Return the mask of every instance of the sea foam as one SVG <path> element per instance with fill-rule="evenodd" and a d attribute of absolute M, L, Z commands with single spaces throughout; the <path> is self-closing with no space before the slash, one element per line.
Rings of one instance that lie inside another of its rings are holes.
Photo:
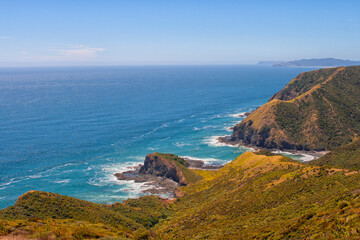
<path fill-rule="evenodd" d="M 65 184 L 69 183 L 71 180 L 72 179 L 66 179 L 62 180 L 59 180 L 53 181 L 53 183 L 62 184 L 62 183 Z"/>
<path fill-rule="evenodd" d="M 228 162 L 230 161 L 220 159 L 210 158 L 202 158 L 191 156 L 181 156 L 182 158 L 200 161 L 204 162 L 206 164 L 210 164 L 219 163 L 223 164 Z"/>
<path fill-rule="evenodd" d="M 304 162 L 311 161 L 315 159 L 316 157 L 309 154 L 301 153 L 293 153 L 284 151 L 276 150 L 277 151 L 272 151 L 273 153 L 278 154 L 287 155 L 294 158 Z"/>
<path fill-rule="evenodd" d="M 228 114 L 227 117 L 238 118 L 243 118 L 246 116 L 244 114 L 247 112 L 240 112 L 238 113 Z"/>

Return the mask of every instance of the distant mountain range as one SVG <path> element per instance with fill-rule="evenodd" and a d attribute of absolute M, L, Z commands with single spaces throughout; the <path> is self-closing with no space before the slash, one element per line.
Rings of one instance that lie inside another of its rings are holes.
<path fill-rule="evenodd" d="M 257 63 L 259 64 L 264 65 L 271 65 L 274 67 L 332 67 L 347 66 L 360 65 L 360 61 L 345 60 L 341 59 L 329 58 L 322 58 L 320 59 L 304 59 L 285 62 L 279 61 L 261 61 Z"/>

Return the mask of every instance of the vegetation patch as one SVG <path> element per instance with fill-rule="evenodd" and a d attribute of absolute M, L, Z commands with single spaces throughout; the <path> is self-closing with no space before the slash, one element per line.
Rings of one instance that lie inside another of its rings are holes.
<path fill-rule="evenodd" d="M 354 142 L 338 148 L 334 150 L 320 158 L 309 162 L 310 165 L 316 165 L 334 167 L 339 168 L 343 168 L 353 170 L 360 170 L 360 140 L 355 140 Z"/>
<path fill-rule="evenodd" d="M 154 229 L 159 239 L 195 239 L 199 238 L 220 239 L 256 239 L 263 238 L 286 239 L 292 238 L 301 239 L 305 237 L 323 239 L 332 239 L 358 236 L 360 202 L 359 195 L 351 193 L 360 188 L 360 174 L 345 175 L 345 170 L 333 171 L 330 175 L 331 169 L 284 161 L 281 156 L 263 156 L 252 153 L 245 153 L 210 176 L 186 188 L 184 196 L 175 203 L 173 216 L 162 221 Z"/>
<path fill-rule="evenodd" d="M 32 191 L 20 196 L 15 205 L 4 209 L 0 211 L 0 219 L 4 219 L 0 222 L 0 234 L 7 235 L 15 231 L 20 232 L 26 232 L 27 235 L 38 234 L 50 234 L 56 236 L 64 236 L 68 239 L 92 239 L 106 236 L 129 237 L 133 238 L 137 233 L 149 234 L 149 229 L 163 219 L 170 215 L 172 211 L 168 203 L 156 196 L 147 196 L 136 199 L 131 199 L 123 202 L 110 205 L 98 204 L 70 197 L 57 194 L 37 191 Z"/>

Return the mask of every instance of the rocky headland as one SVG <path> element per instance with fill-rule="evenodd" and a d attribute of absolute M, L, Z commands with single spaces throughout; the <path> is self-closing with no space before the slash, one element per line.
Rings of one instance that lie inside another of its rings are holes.
<path fill-rule="evenodd" d="M 354 140 L 360 133 L 360 111 L 358 107 L 360 104 L 360 99 L 354 96 L 360 96 L 360 87 L 359 83 L 360 75 L 360 66 L 353 66 L 349 67 L 345 67 L 322 69 L 302 73 L 293 79 L 287 86 L 270 98 L 268 102 L 255 110 L 242 121 L 233 128 L 233 132 L 230 138 L 221 139 L 228 143 L 232 142 L 237 144 L 262 148 L 273 149 L 307 151 L 329 151 L 342 145 L 348 144 Z"/>
<path fill-rule="evenodd" d="M 114 173 L 118 180 L 125 180 L 130 181 L 132 180 L 139 183 L 147 183 L 144 185 L 152 186 L 152 188 L 145 189 L 142 193 L 161 194 L 165 194 L 171 197 L 177 197 L 177 193 L 176 189 L 181 186 L 186 186 L 193 182 L 201 179 L 202 178 L 191 170 L 196 169 L 213 170 L 221 168 L 223 166 L 213 165 L 207 165 L 202 161 L 186 158 L 182 158 L 173 154 L 152 153 L 147 155 L 143 165 L 139 165 L 132 170 L 119 173 Z"/>

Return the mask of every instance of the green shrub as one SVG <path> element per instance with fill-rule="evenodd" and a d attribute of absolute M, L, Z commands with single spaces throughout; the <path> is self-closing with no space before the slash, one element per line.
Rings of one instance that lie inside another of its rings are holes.
<path fill-rule="evenodd" d="M 6 226 L 6 222 L 0 222 L 0 236 L 5 236 L 9 234 L 10 232 L 9 228 Z"/>
<path fill-rule="evenodd" d="M 347 201 L 343 200 L 338 203 L 338 207 L 341 209 L 343 209 L 348 206 L 349 206 L 350 203 Z"/>

